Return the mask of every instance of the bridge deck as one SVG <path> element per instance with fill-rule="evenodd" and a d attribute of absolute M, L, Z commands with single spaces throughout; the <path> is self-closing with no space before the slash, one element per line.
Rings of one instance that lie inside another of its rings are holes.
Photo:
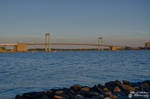
<path fill-rule="evenodd" d="M 50 43 L 50 45 L 83 45 L 92 46 L 111 46 L 113 45 L 109 45 L 103 44 L 104 45 L 95 44 L 81 43 Z M 49 45 L 48 43 L 27 43 L 27 45 Z"/>
<path fill-rule="evenodd" d="M 102 46 L 109 47 L 113 45 L 104 44 L 98 45 L 100 44 L 95 44 L 81 43 L 25 43 L 28 45 L 80 45 L 93 46 Z M 19 44 L 17 43 L 0 43 L 0 46 L 13 46 Z"/>
<path fill-rule="evenodd" d="M 17 45 L 17 43 L 0 43 L 0 46 L 12 46 Z"/>

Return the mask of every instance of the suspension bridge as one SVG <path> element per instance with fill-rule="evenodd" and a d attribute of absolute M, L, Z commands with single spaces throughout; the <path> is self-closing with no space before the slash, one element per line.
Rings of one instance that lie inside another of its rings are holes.
<path fill-rule="evenodd" d="M 45 36 L 45 42 L 43 43 L 32 43 L 28 42 L 18 43 L 0 43 L 0 46 L 4 46 L 2 47 L 9 46 L 13 46 L 13 51 L 16 52 L 24 52 L 28 51 L 27 46 L 40 45 L 44 46 L 45 50 L 45 51 L 50 52 L 51 52 L 51 46 L 54 45 L 58 45 L 56 46 L 63 45 L 68 45 L 66 46 L 72 45 L 87 46 L 92 46 L 97 47 L 98 50 L 103 50 L 105 46 L 106 47 L 107 47 L 111 50 L 116 50 L 125 48 L 123 47 L 125 46 L 120 46 L 105 44 L 103 44 L 103 38 L 101 37 L 98 38 L 98 42 L 97 44 L 83 43 L 54 43 L 50 42 L 50 33 L 46 33 Z"/>

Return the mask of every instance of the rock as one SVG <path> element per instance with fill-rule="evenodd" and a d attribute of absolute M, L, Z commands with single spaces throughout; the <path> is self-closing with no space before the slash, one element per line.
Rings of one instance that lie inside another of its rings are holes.
<path fill-rule="evenodd" d="M 88 87 L 84 87 L 82 88 L 81 89 L 81 90 L 86 91 L 90 91 L 90 88 Z"/>
<path fill-rule="evenodd" d="M 137 89 L 140 89 L 140 87 L 136 86 L 138 87 L 134 87 L 135 91 Z"/>
<path fill-rule="evenodd" d="M 130 82 L 126 80 L 123 80 L 123 84 L 126 85 L 130 85 Z"/>
<path fill-rule="evenodd" d="M 110 97 L 113 99 L 117 99 L 117 96 L 113 95 Z"/>
<path fill-rule="evenodd" d="M 81 88 L 81 85 L 74 85 L 71 87 L 76 88 Z"/>
<path fill-rule="evenodd" d="M 113 99 L 110 97 L 106 97 L 103 99 Z"/>
<path fill-rule="evenodd" d="M 108 88 L 105 87 L 103 90 L 105 91 L 109 91 Z"/>
<path fill-rule="evenodd" d="M 146 87 L 150 85 L 146 82 L 145 82 L 141 84 L 141 87 Z"/>
<path fill-rule="evenodd" d="M 96 85 L 101 89 L 105 88 L 104 87 L 104 86 L 100 84 Z"/>
<path fill-rule="evenodd" d="M 135 88 L 128 85 L 123 84 L 122 87 L 124 90 L 134 91 L 135 89 Z"/>
<path fill-rule="evenodd" d="M 104 86 L 100 85 L 95 85 L 95 86 L 91 88 L 87 86 L 75 85 L 69 88 L 57 89 L 51 89 L 47 91 L 37 92 L 24 93 L 23 95 L 15 95 L 17 96 L 13 99 L 129 99 L 128 96 L 131 91 L 143 91 L 150 92 L 150 80 L 149 80 L 142 82 L 138 82 L 134 83 L 127 81 L 124 80 L 122 85 L 121 82 L 116 80 L 116 81 L 107 82 Z M 142 98 L 138 98 L 136 99 L 140 99 Z"/>
<path fill-rule="evenodd" d="M 75 94 L 75 91 L 74 90 L 70 90 L 71 95 L 72 94 Z"/>
<path fill-rule="evenodd" d="M 88 93 L 92 96 L 98 96 L 101 95 L 97 92 L 90 92 Z"/>
<path fill-rule="evenodd" d="M 92 96 L 92 97 L 88 99 L 103 99 L 103 97 L 99 96 Z M 86 99 L 87 99 L 87 98 L 86 97 Z"/>
<path fill-rule="evenodd" d="M 111 91 L 107 91 L 107 92 L 104 93 L 111 96 L 112 94 L 112 92 Z"/>
<path fill-rule="evenodd" d="M 54 95 L 54 99 L 62 99 L 62 96 Z"/>
<path fill-rule="evenodd" d="M 106 86 L 109 90 L 113 91 L 114 87 L 117 86 L 121 86 L 121 82 L 117 80 L 116 81 L 112 81 L 105 83 L 105 88 Z"/>
<path fill-rule="evenodd" d="M 79 91 L 80 90 L 82 86 L 78 85 L 74 85 L 70 88 L 75 91 Z"/>
<path fill-rule="evenodd" d="M 45 95 L 44 95 L 41 97 L 36 99 L 49 99 L 49 97 Z"/>
<path fill-rule="evenodd" d="M 18 95 L 16 95 L 15 99 L 24 99 L 22 96 Z"/>
<path fill-rule="evenodd" d="M 104 98 L 104 95 L 102 94 L 98 95 L 102 98 Z"/>
<path fill-rule="evenodd" d="M 116 86 L 113 91 L 114 92 L 120 92 L 122 90 L 117 86 Z"/>
<path fill-rule="evenodd" d="M 87 91 L 81 90 L 77 93 L 85 97 L 91 97 L 92 96 L 89 91 Z"/>
<path fill-rule="evenodd" d="M 108 91 L 104 93 L 106 94 L 104 95 L 107 95 L 111 97 L 112 96 L 112 92 Z"/>
<path fill-rule="evenodd" d="M 46 94 L 48 94 L 54 92 L 51 90 L 48 90 L 43 92 Z"/>
<path fill-rule="evenodd" d="M 24 93 L 22 96 L 28 99 L 33 98 L 33 99 L 36 98 L 43 96 L 43 93 L 41 92 L 32 92 L 28 93 Z"/>
<path fill-rule="evenodd" d="M 67 93 L 65 94 L 71 93 L 70 90 L 71 89 L 65 88 L 64 88 L 61 90 L 65 92 L 63 93 Z"/>
<path fill-rule="evenodd" d="M 92 89 L 91 87 L 91 90 L 97 92 L 102 93 L 104 88 L 104 87 L 100 85 L 99 87 L 99 85 L 95 85 Z"/>
<path fill-rule="evenodd" d="M 117 79 L 114 83 L 116 84 L 114 85 L 121 86 L 121 82 L 118 80 Z"/>
<path fill-rule="evenodd" d="M 140 82 L 134 83 L 133 84 L 131 81 L 130 86 L 134 87 L 138 87 L 142 84 Z"/>
<path fill-rule="evenodd" d="M 83 99 L 85 98 L 81 95 L 77 95 L 76 94 L 75 99 Z"/>
<path fill-rule="evenodd" d="M 149 84 L 150 87 L 150 80 L 146 80 L 141 83 L 145 83 Z"/>
<path fill-rule="evenodd" d="M 59 90 L 54 93 L 58 95 L 65 93 L 64 92 L 63 90 Z"/>

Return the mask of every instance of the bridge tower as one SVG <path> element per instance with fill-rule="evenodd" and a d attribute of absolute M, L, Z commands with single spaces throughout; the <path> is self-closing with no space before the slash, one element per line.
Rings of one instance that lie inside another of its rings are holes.
<path fill-rule="evenodd" d="M 50 33 L 46 33 L 45 36 L 45 51 L 50 52 L 51 51 L 50 44 Z"/>
<path fill-rule="evenodd" d="M 98 37 L 98 50 L 102 50 L 100 51 L 104 50 L 103 45 L 103 37 Z"/>

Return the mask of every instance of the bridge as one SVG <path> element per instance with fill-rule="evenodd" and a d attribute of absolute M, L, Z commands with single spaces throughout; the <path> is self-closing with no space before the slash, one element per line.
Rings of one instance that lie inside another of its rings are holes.
<path fill-rule="evenodd" d="M 122 46 L 118 46 L 114 45 L 104 44 L 102 42 L 102 38 L 99 38 L 98 40 L 98 44 L 83 43 L 51 43 L 50 40 L 50 35 L 51 34 L 47 33 L 45 35 L 45 42 L 43 43 L 32 43 L 28 42 L 27 44 L 27 42 L 21 43 L 0 43 L 0 46 L 13 46 L 13 51 L 20 52 L 24 52 L 28 51 L 27 46 L 36 45 L 41 45 L 45 46 L 45 51 L 51 51 L 51 50 L 50 46 L 53 45 L 69 45 L 67 46 L 72 45 L 78 45 L 89 46 L 93 46 L 98 47 L 99 50 L 103 50 L 103 47 L 107 47 L 111 50 L 116 50 L 121 49 L 126 47 Z M 0 49 L 0 51 L 5 49 L 3 48 L 4 49 Z"/>
<path fill-rule="evenodd" d="M 17 43 L 0 43 L 0 46 L 13 46 L 17 45 Z"/>
<path fill-rule="evenodd" d="M 43 46 L 47 45 L 51 45 L 49 46 L 54 45 L 78 45 L 89 46 L 93 46 L 97 47 L 101 46 L 105 47 L 109 47 L 110 50 L 116 50 L 120 48 L 122 48 L 122 47 L 114 45 L 100 44 L 102 45 L 98 44 L 94 44 L 82 43 L 0 43 L 0 46 L 14 46 L 13 50 L 15 51 L 22 52 L 26 52 L 28 50 L 27 47 L 28 45 L 32 46 L 30 45 L 45 45 Z"/>

